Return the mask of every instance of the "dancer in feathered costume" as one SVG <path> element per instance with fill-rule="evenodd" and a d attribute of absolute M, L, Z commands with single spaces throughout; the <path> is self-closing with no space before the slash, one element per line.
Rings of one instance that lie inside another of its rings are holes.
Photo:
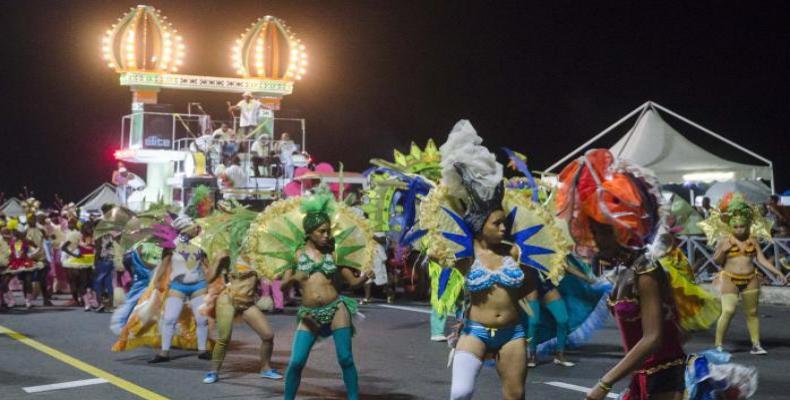
<path fill-rule="evenodd" d="M 272 328 L 262 311 L 260 302 L 256 302 L 256 289 L 259 284 L 260 273 L 244 251 L 249 228 L 257 214 L 236 203 L 230 203 L 201 222 L 205 230 L 201 238 L 201 246 L 205 248 L 212 265 L 218 265 L 213 277 L 221 285 L 215 291 L 211 280 L 209 283 L 212 287 L 209 291 L 204 312 L 214 317 L 217 331 L 217 338 L 212 354 L 212 368 L 205 376 L 202 382 L 208 384 L 218 382 L 221 367 L 225 357 L 227 347 L 231 340 L 234 318 L 240 316 L 261 338 L 260 357 L 260 377 L 277 380 L 282 379 L 282 375 L 270 365 L 273 348 L 274 333 Z"/>
<path fill-rule="evenodd" d="M 105 208 L 103 214 L 94 229 L 94 234 L 97 251 L 95 266 L 96 272 L 94 280 L 94 290 L 100 307 L 95 311 L 100 312 L 106 307 L 112 307 L 121 304 L 124 297 L 123 288 L 115 288 L 113 284 L 115 274 L 124 271 L 122 258 L 123 254 L 119 243 L 121 235 L 125 226 L 135 215 L 132 211 L 120 206 Z"/>
<path fill-rule="evenodd" d="M 684 396 L 686 368 L 686 355 L 682 347 L 683 335 L 679 325 L 677 307 L 668 275 L 656 260 L 664 255 L 663 243 L 657 237 L 661 238 L 658 184 L 650 174 L 624 161 L 615 159 L 608 150 L 596 148 L 566 167 L 559 176 L 560 187 L 555 200 L 560 216 L 568 221 L 569 231 L 578 246 L 597 249 L 600 257 L 610 260 L 615 267 L 615 286 L 610 299 L 611 309 L 620 330 L 626 354 L 622 360 L 605 374 L 587 395 L 587 399 L 604 399 L 614 383 L 632 374 L 628 390 L 620 397 L 626 400 L 669 399 L 680 399 Z M 701 371 L 691 371 L 689 376 L 696 378 L 701 382 L 711 380 Z M 726 387 L 735 381 L 718 382 Z M 704 391 L 703 384 L 694 387 Z M 741 367 L 728 365 L 727 368 L 736 369 Z"/>
<path fill-rule="evenodd" d="M 43 257 L 44 257 L 43 236 L 37 229 L 29 227 L 29 223 L 26 215 L 21 215 L 17 221 L 16 227 L 13 231 L 9 242 L 10 252 L 10 256 L 7 269 L 8 273 L 16 275 L 23 285 L 23 294 L 25 301 L 25 307 L 29 310 L 32 306 L 32 301 L 34 297 L 34 289 L 39 286 L 37 277 L 37 273 L 44 268 Z"/>
<path fill-rule="evenodd" d="M 378 159 L 370 160 L 373 164 L 379 166 L 373 172 L 372 186 L 368 193 L 369 200 L 365 209 L 377 229 L 383 232 L 401 248 L 411 248 L 423 252 L 427 248 L 424 238 L 426 231 L 418 228 L 417 211 L 420 203 L 436 185 L 441 177 L 441 154 L 433 141 L 430 139 L 423 150 L 413 142 L 408 155 L 394 150 L 394 163 Z M 447 316 L 456 313 L 463 286 L 463 276 L 455 269 L 441 267 L 437 262 L 426 259 L 423 265 L 427 265 L 431 288 L 431 299 L 430 340 L 439 342 L 448 340 L 445 334 Z"/>
<path fill-rule="evenodd" d="M 530 268 L 545 270 L 562 262 L 567 244 L 563 244 L 560 232 L 552 223 L 552 218 L 540 205 L 512 191 L 505 191 L 502 179 L 502 167 L 485 147 L 469 121 L 461 120 L 455 125 L 446 142 L 441 146 L 442 184 L 423 201 L 420 207 L 420 226 L 428 231 L 428 254 L 441 265 L 453 266 L 465 279 L 465 288 L 469 294 L 469 305 L 464 311 L 464 324 L 452 355 L 452 374 L 451 399 L 470 399 L 474 392 L 476 378 L 486 356 L 495 356 L 505 399 L 523 399 L 525 393 L 527 336 L 521 321 L 523 310 L 520 302 L 530 290 L 527 277 Z"/>
<path fill-rule="evenodd" d="M 352 354 L 351 341 L 353 330 L 351 316 L 357 312 L 357 302 L 341 295 L 335 284 L 335 277 L 341 278 L 353 287 L 360 286 L 374 275 L 370 269 L 375 245 L 367 221 L 345 205 L 335 201 L 330 193 L 322 191 L 312 196 L 282 200 L 274 203 L 258 216 L 250 230 L 248 258 L 261 269 L 262 276 L 270 278 L 283 273 L 283 290 L 297 284 L 302 288 L 302 303 L 297 313 L 297 330 L 294 338 L 291 357 L 286 374 L 284 399 L 294 399 L 298 390 L 302 372 L 316 338 L 332 336 L 349 399 L 358 399 L 358 377 Z M 354 269 L 363 272 L 355 277 Z"/>
<path fill-rule="evenodd" d="M 713 209 L 710 216 L 700 224 L 708 239 L 709 245 L 716 246 L 713 256 L 714 261 L 723 267 L 718 276 L 718 280 L 721 297 L 722 312 L 716 328 L 715 346 L 721 348 L 740 296 L 742 300 L 746 316 L 747 326 L 752 344 L 751 354 L 762 355 L 768 354 L 762 347 L 760 341 L 758 305 L 760 289 L 760 275 L 755 267 L 755 262 L 775 275 L 781 284 L 786 284 L 786 278 L 764 255 L 757 239 L 771 240 L 771 225 L 753 205 L 749 204 L 740 193 L 729 193 L 721 201 L 718 207 Z"/>
<path fill-rule="evenodd" d="M 554 355 L 554 364 L 570 367 L 576 365 L 565 358 L 566 346 L 577 347 L 587 342 L 595 331 L 602 327 L 608 319 L 606 296 L 612 285 L 595 279 L 589 266 L 576 256 L 568 255 L 558 268 L 553 269 L 558 273 L 553 277 L 538 269 L 529 269 L 530 276 L 536 287 L 526 296 L 530 312 L 524 316 L 523 322 L 530 337 L 528 367 L 535 367 L 538 355 Z M 506 148 L 502 148 L 510 160 L 510 167 L 524 176 L 508 179 L 507 187 L 536 203 L 541 204 L 550 209 L 551 204 L 545 204 L 547 191 L 537 183 L 526 164 L 526 157 Z M 570 244 L 570 238 L 565 242 Z"/>
<path fill-rule="evenodd" d="M 154 224 L 142 230 L 141 236 L 153 235 L 162 249 L 162 260 L 153 271 L 148 287 L 139 298 L 135 307 L 121 330 L 121 334 L 112 351 L 124 351 L 141 345 L 160 346 L 160 352 L 148 363 L 157 363 L 169 361 L 169 351 L 172 346 L 187 349 L 198 349 L 200 359 L 210 359 L 208 335 L 208 319 L 197 311 L 203 303 L 203 296 L 206 292 L 208 269 L 205 253 L 191 241 L 201 230 L 187 215 L 176 218 L 168 214 L 162 224 Z M 183 304 L 188 298 L 190 311 L 183 308 Z M 148 274 L 140 268 L 141 277 Z M 145 268 L 144 264 L 136 266 Z"/>
<path fill-rule="evenodd" d="M 120 246 L 124 252 L 122 260 L 125 269 L 131 274 L 133 281 L 125 300 L 122 305 L 115 310 L 111 318 L 110 328 L 119 338 L 113 347 L 113 351 L 120 351 L 129 350 L 142 345 L 158 347 L 162 344 L 158 326 L 154 320 L 158 318 L 150 306 L 153 293 L 155 289 L 151 286 L 151 279 L 153 272 L 162 261 L 162 250 L 153 236 L 153 225 L 161 222 L 167 214 L 167 210 L 159 206 L 155 206 L 133 217 L 124 225 L 120 241 Z M 145 303 L 147 307 L 136 309 L 141 303 Z M 182 342 L 177 334 L 173 342 Z M 146 313 L 140 313 L 144 308 Z"/>
<path fill-rule="evenodd" d="M 95 250 L 93 240 L 93 225 L 88 221 L 80 226 L 76 217 L 68 220 L 68 230 L 61 246 L 62 263 L 68 274 L 69 284 L 72 294 L 72 298 L 77 304 L 81 304 L 87 311 L 99 307 L 90 288 L 92 270 L 95 259 Z"/>

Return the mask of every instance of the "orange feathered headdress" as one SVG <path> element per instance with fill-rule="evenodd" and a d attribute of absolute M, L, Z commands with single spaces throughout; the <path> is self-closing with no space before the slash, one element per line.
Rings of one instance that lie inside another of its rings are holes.
<path fill-rule="evenodd" d="M 630 248 L 639 249 L 645 247 L 655 234 L 659 223 L 659 200 L 660 196 L 657 192 L 657 184 L 651 176 L 637 167 L 617 159 L 606 149 L 593 149 L 566 167 L 559 175 L 559 186 L 556 198 L 557 214 L 568 221 L 570 234 L 580 247 L 595 248 L 589 224 L 590 220 L 613 226 L 618 242 L 622 245 Z"/>

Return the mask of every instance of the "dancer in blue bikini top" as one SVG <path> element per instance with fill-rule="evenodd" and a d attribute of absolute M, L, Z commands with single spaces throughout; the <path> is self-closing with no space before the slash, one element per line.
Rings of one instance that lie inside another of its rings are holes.
<path fill-rule="evenodd" d="M 440 150 L 442 157 L 442 184 L 422 202 L 420 209 L 420 227 L 428 232 L 428 254 L 440 264 L 454 267 L 463 275 L 469 299 L 462 328 L 452 356 L 452 372 L 451 399 L 471 399 L 475 388 L 475 382 L 486 356 L 495 356 L 497 369 L 503 388 L 503 396 L 491 395 L 483 397 L 503 397 L 507 399 L 523 399 L 525 394 L 527 338 L 521 320 L 524 311 L 520 301 L 531 291 L 532 281 L 527 279 L 528 269 L 542 267 L 541 262 L 554 261 L 554 253 L 562 253 L 554 243 L 556 237 L 545 233 L 556 230 L 548 213 L 537 210 L 540 206 L 526 199 L 528 210 L 520 208 L 522 201 L 517 193 L 506 192 L 502 182 L 502 165 L 496 162 L 496 156 L 480 145 L 482 141 L 466 119 L 458 122 Z"/>

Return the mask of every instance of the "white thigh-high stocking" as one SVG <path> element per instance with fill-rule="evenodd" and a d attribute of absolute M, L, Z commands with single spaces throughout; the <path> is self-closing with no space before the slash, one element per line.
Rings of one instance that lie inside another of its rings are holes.
<path fill-rule="evenodd" d="M 163 315 L 160 326 L 162 335 L 161 346 L 161 351 L 169 351 L 171 346 L 173 336 L 175 332 L 175 328 L 184 303 L 183 299 L 176 297 L 168 297 L 165 302 Z"/>
<path fill-rule="evenodd" d="M 204 296 L 198 296 L 190 300 L 190 306 L 196 321 L 197 341 L 198 350 L 205 352 L 208 338 L 208 318 L 199 312 L 199 308 L 204 302 Z"/>
<path fill-rule="evenodd" d="M 454 355 L 452 369 L 451 400 L 467 400 L 471 399 L 473 395 L 477 377 L 482 366 L 482 361 L 472 353 L 464 351 L 456 351 Z"/>

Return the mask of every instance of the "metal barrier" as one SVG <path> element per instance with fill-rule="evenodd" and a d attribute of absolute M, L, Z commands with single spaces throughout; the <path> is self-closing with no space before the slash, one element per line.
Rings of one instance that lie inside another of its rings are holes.
<path fill-rule="evenodd" d="M 698 271 L 697 278 L 703 281 L 711 281 L 715 274 L 723 268 L 713 260 L 714 249 L 709 246 L 704 236 L 681 236 L 679 247 L 684 249 L 690 264 Z M 771 241 L 761 242 L 760 245 L 765 256 L 768 260 L 773 262 L 775 267 L 784 273 L 786 278 L 790 278 L 790 272 L 786 272 L 783 268 L 783 262 L 787 263 L 790 262 L 790 238 L 775 238 Z M 777 278 L 772 272 L 768 271 L 755 261 L 755 267 L 763 273 L 769 280 L 772 285 L 778 285 L 779 282 Z"/>

